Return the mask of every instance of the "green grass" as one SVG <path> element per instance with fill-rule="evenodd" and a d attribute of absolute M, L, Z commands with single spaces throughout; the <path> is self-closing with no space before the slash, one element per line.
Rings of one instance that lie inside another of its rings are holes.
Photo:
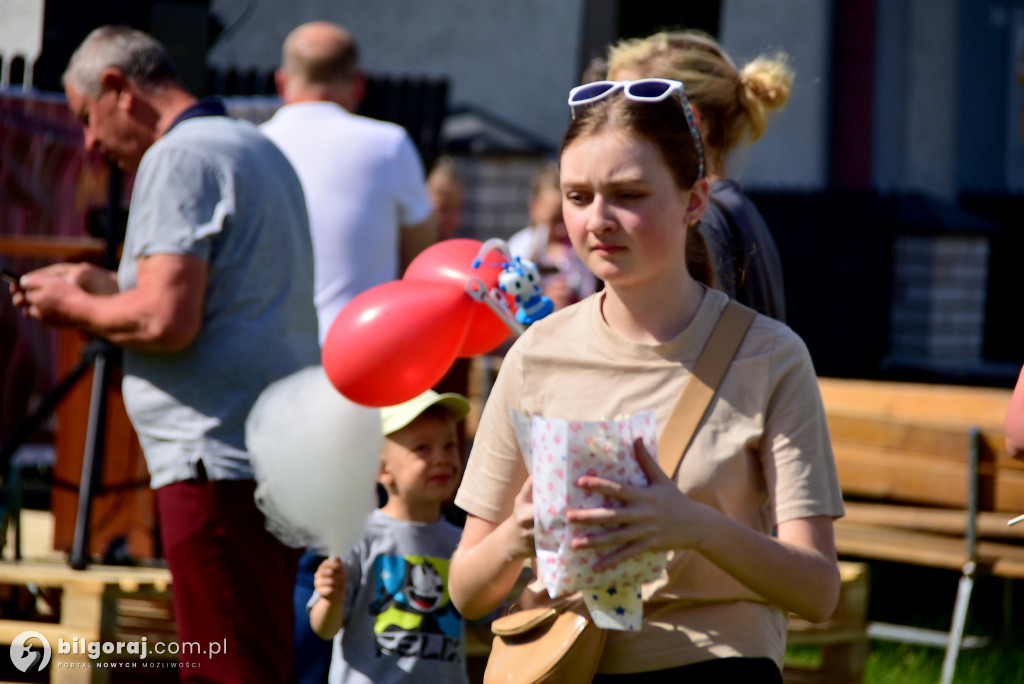
<path fill-rule="evenodd" d="M 1024 582 L 1005 582 L 1000 579 L 982 576 L 977 579 L 966 626 L 966 634 L 994 637 L 987 647 L 961 651 L 957 662 L 953 684 L 1024 684 L 1024 600 Z M 868 620 L 943 630 L 949 629 L 959 573 L 875 562 L 870 564 Z M 937 684 L 940 679 L 945 649 L 871 640 L 863 684 Z M 787 664 L 813 668 L 821 664 L 821 653 L 816 647 L 790 647 L 787 651 Z"/>
<path fill-rule="evenodd" d="M 945 652 L 939 649 L 885 642 L 872 642 L 865 674 L 865 684 L 934 684 L 939 681 Z M 955 684 L 1019 684 L 1024 681 L 1024 634 L 1014 639 L 1009 639 L 983 648 L 963 651 L 958 658 L 954 679 Z"/>
<path fill-rule="evenodd" d="M 786 653 L 786 664 L 804 668 L 814 669 L 820 666 L 822 661 L 821 649 L 811 646 L 788 646 Z"/>
<path fill-rule="evenodd" d="M 941 649 L 872 640 L 864 675 L 864 684 L 935 684 L 939 682 L 945 652 Z M 958 658 L 953 684 L 1024 684 L 1024 633 L 1015 638 L 1008 638 L 984 648 L 963 651 Z M 787 652 L 787 664 L 813 669 L 821 664 L 821 651 L 814 647 L 791 647 Z"/>
<path fill-rule="evenodd" d="M 967 634 L 993 637 L 993 642 L 984 648 L 965 650 L 958 657 L 954 680 L 958 684 L 1024 684 L 1024 621 L 1017 616 L 1024 615 L 1022 584 L 985 576 L 978 576 L 972 596 L 966 628 Z M 949 629 L 959 573 L 954 571 L 931 570 L 909 566 L 872 563 L 869 602 L 869 619 L 943 630 Z M 898 643 L 871 641 L 864 684 L 933 684 L 939 681 L 946 650 Z"/>

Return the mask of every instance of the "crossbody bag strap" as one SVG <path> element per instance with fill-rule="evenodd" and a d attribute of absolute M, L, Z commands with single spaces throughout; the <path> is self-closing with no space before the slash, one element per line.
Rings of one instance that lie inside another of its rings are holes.
<path fill-rule="evenodd" d="M 730 300 L 723 311 L 712 333 L 701 352 L 690 378 L 685 385 L 658 442 L 659 465 L 670 478 L 674 478 L 680 463 L 720 383 L 756 314 L 754 310 Z"/>

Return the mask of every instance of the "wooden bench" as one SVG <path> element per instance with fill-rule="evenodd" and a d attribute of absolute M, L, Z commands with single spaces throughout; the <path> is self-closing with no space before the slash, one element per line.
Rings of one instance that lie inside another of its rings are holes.
<path fill-rule="evenodd" d="M 51 660 L 46 669 L 50 682 L 63 684 L 106 683 L 111 680 L 110 662 L 139 660 L 140 656 L 127 654 L 102 654 L 97 658 L 90 658 L 86 652 L 58 654 L 59 640 L 72 645 L 76 638 L 98 643 L 141 642 L 144 637 L 147 645 L 146 661 L 175 659 L 177 639 L 170 594 L 171 584 L 169 571 L 159 568 L 90 566 L 84 570 L 74 570 L 62 563 L 49 562 L 0 561 L 0 585 L 5 591 L 32 588 L 36 604 L 47 604 L 29 611 L 28 619 L 17 619 L 7 615 L 0 618 L 0 644 L 10 644 L 24 631 L 34 631 L 43 635 L 51 646 Z"/>
<path fill-rule="evenodd" d="M 999 389 L 819 378 L 847 513 L 836 525 L 836 545 L 841 556 L 889 561 L 962 571 L 949 633 L 940 633 L 947 649 L 942 682 L 951 682 L 956 659 L 963 644 L 963 631 L 975 578 L 979 572 L 1009 579 L 1024 579 L 1024 525 L 1008 527 L 1007 521 L 1024 511 L 1024 463 L 1009 458 L 1004 445 L 1003 423 L 1011 391 Z M 895 631 L 903 641 L 934 644 L 935 635 L 895 630 L 883 624 L 873 631 L 881 636 Z"/>

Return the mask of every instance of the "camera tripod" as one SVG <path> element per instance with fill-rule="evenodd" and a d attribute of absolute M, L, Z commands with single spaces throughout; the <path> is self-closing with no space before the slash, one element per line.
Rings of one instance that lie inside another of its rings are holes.
<path fill-rule="evenodd" d="M 89 548 L 92 507 L 93 498 L 99 493 L 106 433 L 107 395 L 113 366 L 119 362 L 121 350 L 106 340 L 94 339 L 83 348 L 80 359 L 59 383 L 44 396 L 38 406 L 0 446 L 0 464 L 11 500 L 7 502 L 5 518 L 0 524 L 5 529 L 12 521 L 14 525 L 14 556 L 17 561 L 21 559 L 21 532 L 18 517 L 20 513 L 20 482 L 17 468 L 13 468 L 11 462 L 14 454 L 54 411 L 63 398 L 79 383 L 91 368 L 93 374 L 73 541 L 68 561 L 71 567 L 78 570 L 86 568 L 90 560 Z M 103 232 L 104 248 L 101 265 L 111 271 L 117 268 L 118 225 L 120 220 L 121 173 L 112 163 L 105 220 L 98 221 Z"/>

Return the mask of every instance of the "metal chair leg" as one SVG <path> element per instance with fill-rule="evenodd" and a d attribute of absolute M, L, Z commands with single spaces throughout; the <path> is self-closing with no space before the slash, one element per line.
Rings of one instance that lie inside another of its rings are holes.
<path fill-rule="evenodd" d="M 959 653 L 961 649 L 967 615 L 975 577 L 976 565 L 972 560 L 965 564 L 959 583 L 955 605 L 953 619 L 942 670 L 940 684 L 952 684 L 954 674 Z"/>

